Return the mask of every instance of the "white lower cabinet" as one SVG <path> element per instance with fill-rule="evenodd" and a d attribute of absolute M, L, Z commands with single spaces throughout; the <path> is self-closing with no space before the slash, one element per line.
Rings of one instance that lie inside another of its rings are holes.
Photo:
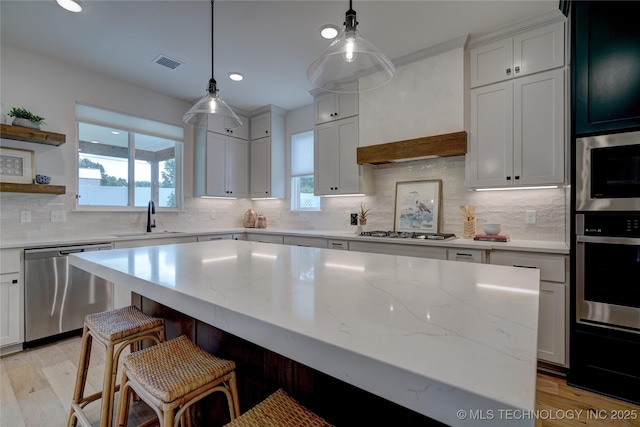
<path fill-rule="evenodd" d="M 205 235 L 197 236 L 197 242 L 213 241 L 220 240 L 244 240 L 242 235 L 240 234 L 214 234 L 212 235 Z"/>
<path fill-rule="evenodd" d="M 490 264 L 512 266 L 526 268 L 536 268 L 540 270 L 539 316 L 538 333 L 538 359 L 547 362 L 563 366 L 567 365 L 566 351 L 567 347 L 568 311 L 568 256 L 562 255 L 501 251 L 491 251 L 490 256 Z"/>
<path fill-rule="evenodd" d="M 327 243 L 327 247 L 330 249 L 343 250 L 349 250 L 349 241 L 345 240 L 339 240 L 329 239 Z"/>
<path fill-rule="evenodd" d="M 266 234 L 258 233 L 252 233 L 246 232 L 246 240 L 251 241 L 257 242 L 268 243 L 283 244 L 285 238 L 281 235 Z"/>
<path fill-rule="evenodd" d="M 443 247 L 422 246 L 406 244 L 397 244 L 374 242 L 349 241 L 349 251 L 355 251 L 393 255 L 408 256 L 445 260 L 447 259 L 447 249 Z"/>
<path fill-rule="evenodd" d="M 193 236 L 177 237 L 159 238 L 145 239 L 121 241 L 113 242 L 114 249 L 129 248 L 175 244 L 184 243 L 191 243 L 197 241 L 197 237 Z M 113 290 L 113 309 L 119 308 L 131 305 L 131 291 L 118 285 L 117 283 L 114 283 Z"/>
<path fill-rule="evenodd" d="M 20 249 L 8 249 L 0 251 L 0 346 L 3 354 L 13 351 L 17 351 L 21 350 L 21 344 L 23 340 L 23 291 L 21 271 Z M 10 346 L 15 346 L 15 350 L 6 351 L 5 349 Z"/>
<path fill-rule="evenodd" d="M 320 237 L 293 236 L 284 236 L 284 244 L 289 245 L 301 246 L 308 247 L 327 248 L 327 242 L 326 238 Z"/>
<path fill-rule="evenodd" d="M 486 263 L 486 250 L 462 249 L 456 249 L 448 248 L 447 251 L 447 259 L 453 261 L 465 262 L 478 263 Z"/>

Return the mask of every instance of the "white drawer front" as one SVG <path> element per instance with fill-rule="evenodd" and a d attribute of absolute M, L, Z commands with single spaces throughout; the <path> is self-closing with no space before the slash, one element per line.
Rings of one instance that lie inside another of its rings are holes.
<path fill-rule="evenodd" d="M 324 238 L 316 237 L 308 237 L 288 236 L 284 236 L 284 244 L 289 245 L 310 247 L 325 248 L 327 247 L 327 243 Z"/>
<path fill-rule="evenodd" d="M 496 251 L 492 251 L 490 255 L 490 263 L 498 265 L 512 266 L 530 268 L 538 268 L 540 271 L 541 281 L 545 281 L 565 283 L 566 279 L 565 274 L 565 268 L 566 258 L 562 255 L 541 254 L 533 253 L 516 252 Z"/>

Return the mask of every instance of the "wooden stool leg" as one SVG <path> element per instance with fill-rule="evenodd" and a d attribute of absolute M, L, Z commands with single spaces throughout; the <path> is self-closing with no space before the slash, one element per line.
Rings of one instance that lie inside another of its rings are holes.
<path fill-rule="evenodd" d="M 75 403 L 79 403 L 83 397 L 87 377 L 92 346 L 92 335 L 90 334 L 87 326 L 86 325 L 83 330 L 80 358 L 79 359 L 76 380 L 72 402 Z M 72 406 L 70 413 L 67 426 L 70 427 L 75 427 L 77 420 Z"/>
<path fill-rule="evenodd" d="M 131 389 L 127 383 L 127 373 L 125 368 L 122 374 L 121 381 L 120 394 L 118 404 L 117 414 L 116 421 L 116 426 L 121 427 L 126 427 L 128 419 L 130 402 L 130 397 Z"/>
<path fill-rule="evenodd" d="M 111 427 L 113 414 L 114 384 L 114 378 L 115 374 L 113 372 L 114 366 L 117 371 L 117 362 L 114 361 L 114 345 L 112 342 L 108 342 L 106 347 L 105 366 L 103 383 L 102 402 L 100 421 L 100 427 Z"/>
<path fill-rule="evenodd" d="M 233 401 L 233 407 L 229 404 L 230 414 L 231 420 L 232 420 L 240 416 L 240 412 L 238 391 L 236 378 L 235 371 L 233 371 L 230 376 L 229 382 L 229 386 Z"/>

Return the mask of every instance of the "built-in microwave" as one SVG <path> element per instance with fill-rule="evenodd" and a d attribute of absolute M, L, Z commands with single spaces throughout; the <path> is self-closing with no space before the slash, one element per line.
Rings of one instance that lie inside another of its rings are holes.
<path fill-rule="evenodd" d="M 576 139 L 576 211 L 640 211 L 640 131 L 585 137 Z"/>

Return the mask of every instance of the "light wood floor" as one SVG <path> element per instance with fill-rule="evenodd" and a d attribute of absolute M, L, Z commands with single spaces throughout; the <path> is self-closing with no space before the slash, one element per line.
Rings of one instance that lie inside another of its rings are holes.
<path fill-rule="evenodd" d="M 2 357 L 0 361 L 0 427 L 65 427 L 74 386 L 81 343 L 79 336 L 45 346 Z M 536 427 L 578 426 L 599 427 L 640 427 L 640 407 L 568 386 L 562 378 L 540 373 L 537 378 L 536 415 Z M 104 363 L 104 349 L 94 344 L 86 393 L 92 393 L 101 388 Z M 130 425 L 136 425 L 142 420 L 150 417 L 151 411 L 141 402 L 135 402 L 130 417 Z M 99 408 L 97 402 L 89 405 L 88 416 L 97 423 Z M 626 419 L 612 420 L 614 414 L 622 415 Z M 487 427 L 492 425 L 492 421 L 487 421 Z"/>

